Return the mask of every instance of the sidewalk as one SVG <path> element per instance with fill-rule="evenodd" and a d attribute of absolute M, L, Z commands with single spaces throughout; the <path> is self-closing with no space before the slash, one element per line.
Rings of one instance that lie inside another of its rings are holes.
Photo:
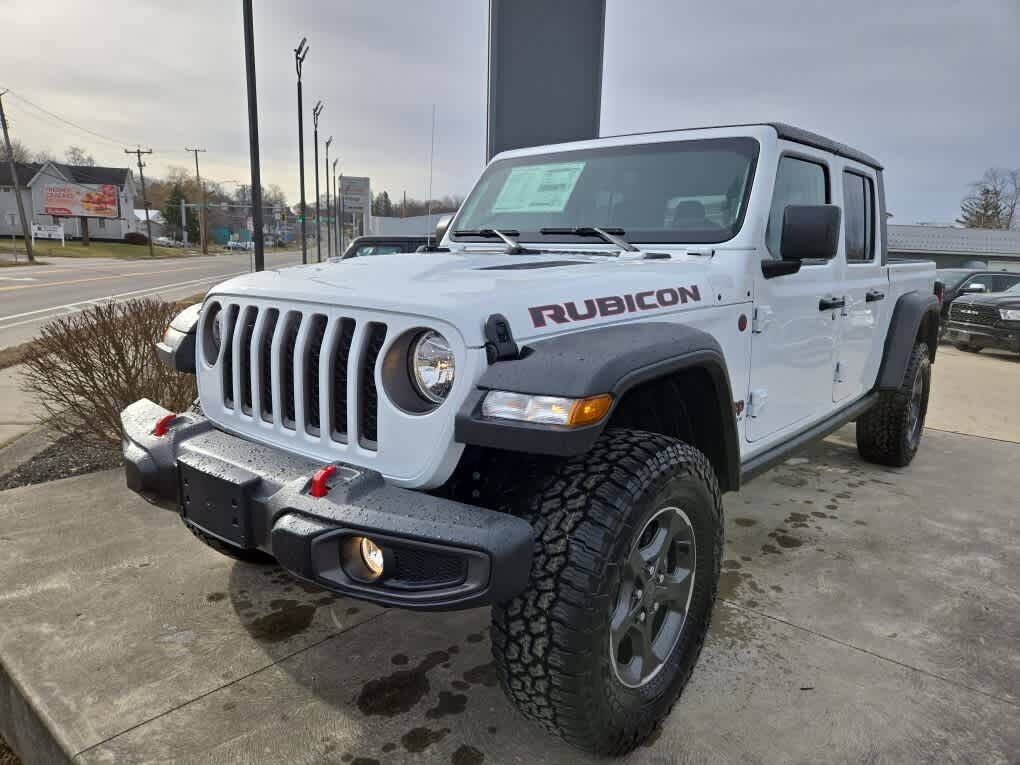
<path fill-rule="evenodd" d="M 0 371 L 0 446 L 4 445 L 36 427 L 41 416 L 38 406 L 33 399 L 22 391 L 21 373 L 23 366 L 18 365 Z"/>

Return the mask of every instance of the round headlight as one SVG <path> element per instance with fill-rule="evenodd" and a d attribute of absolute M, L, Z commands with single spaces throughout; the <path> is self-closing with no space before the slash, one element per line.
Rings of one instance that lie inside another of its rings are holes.
<path fill-rule="evenodd" d="M 422 334 L 415 342 L 412 349 L 410 361 L 411 378 L 419 394 L 432 403 L 439 404 L 444 401 L 453 385 L 455 374 L 455 358 L 449 343 L 440 333 L 431 330 Z"/>

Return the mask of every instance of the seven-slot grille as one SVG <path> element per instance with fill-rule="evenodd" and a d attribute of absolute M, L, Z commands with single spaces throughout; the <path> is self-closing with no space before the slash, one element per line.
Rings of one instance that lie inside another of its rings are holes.
<path fill-rule="evenodd" d="M 328 438 L 339 443 L 357 443 L 365 449 L 376 449 L 378 395 L 375 382 L 375 370 L 387 331 L 386 324 L 366 320 L 359 333 L 358 320 L 345 317 L 330 318 L 325 313 L 225 303 L 220 311 L 222 352 L 217 375 L 223 408 L 285 428 L 321 438 L 324 423 L 328 424 Z M 354 422 L 350 415 L 350 379 L 355 381 Z"/>
<path fill-rule="evenodd" d="M 967 303 L 953 302 L 950 308 L 950 318 L 955 321 L 989 326 L 997 323 L 1000 319 L 999 309 L 994 306 L 975 303 Z"/>

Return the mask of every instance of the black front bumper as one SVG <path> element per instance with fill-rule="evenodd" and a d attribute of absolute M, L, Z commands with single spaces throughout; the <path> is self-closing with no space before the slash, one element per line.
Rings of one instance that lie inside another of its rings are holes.
<path fill-rule="evenodd" d="M 143 398 L 122 411 L 124 465 L 128 487 L 155 504 L 180 512 L 184 521 L 236 548 L 265 551 L 292 574 L 340 593 L 386 605 L 417 609 L 449 610 L 474 607 L 510 599 L 525 587 L 530 573 L 533 539 L 532 527 L 523 519 L 419 492 L 389 486 L 376 471 L 340 464 L 328 482 L 329 492 L 318 498 L 309 494 L 312 476 L 323 464 L 222 432 L 199 414 L 185 413 L 173 420 L 165 435 L 154 435 L 154 424 L 170 412 Z M 368 536 L 386 551 L 384 577 L 367 582 L 345 556 L 358 536 Z"/>
<path fill-rule="evenodd" d="M 945 326 L 943 337 L 946 341 L 964 343 L 985 348 L 992 348 L 1020 353 L 1020 322 L 1004 322 L 1000 325 L 975 324 L 951 320 Z"/>

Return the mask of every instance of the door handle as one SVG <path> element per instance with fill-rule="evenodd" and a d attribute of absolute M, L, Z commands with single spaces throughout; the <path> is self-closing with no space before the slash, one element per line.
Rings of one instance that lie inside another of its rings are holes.
<path fill-rule="evenodd" d="M 845 298 L 837 298 L 830 296 L 820 298 L 819 307 L 820 312 L 845 307 Z"/>
<path fill-rule="evenodd" d="M 884 293 L 878 290 L 871 290 L 866 293 L 866 302 L 875 302 L 884 299 L 885 295 Z"/>

